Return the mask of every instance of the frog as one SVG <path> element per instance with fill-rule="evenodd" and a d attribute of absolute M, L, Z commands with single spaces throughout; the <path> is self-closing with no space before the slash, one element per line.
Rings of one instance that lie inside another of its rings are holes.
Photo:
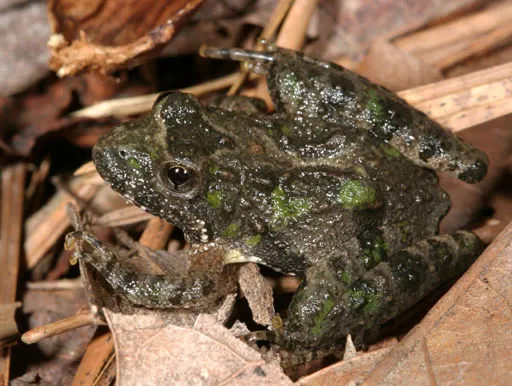
<path fill-rule="evenodd" d="M 212 273 L 204 270 L 184 278 L 171 275 L 142 275 L 128 270 L 109 253 L 90 255 L 87 261 L 104 276 L 109 284 L 131 302 L 148 308 L 197 307 L 204 296 L 214 293 L 220 270 L 214 264 L 225 266 L 255 262 L 286 275 L 296 275 L 301 282 L 281 323 L 274 326 L 278 345 L 293 350 L 316 350 L 340 348 L 348 335 L 360 336 L 402 313 L 441 285 L 461 275 L 475 261 L 482 249 L 482 243 L 475 234 L 465 230 L 439 235 L 439 223 L 450 207 L 450 197 L 439 187 L 436 172 L 448 173 L 468 183 L 479 182 L 487 173 L 488 161 L 485 154 L 468 144 L 390 91 L 343 67 L 283 48 L 269 48 L 264 51 L 207 47 L 202 49 L 203 56 L 243 61 L 251 71 L 265 76 L 275 111 L 268 113 L 261 101 L 237 95 L 204 107 L 194 95 L 176 91 L 167 92 L 157 98 L 150 113 L 117 126 L 98 140 L 92 153 L 96 169 L 108 185 L 130 202 L 182 229 L 186 240 L 192 245 L 190 257 L 201 255 L 201 250 L 215 249 L 220 259 L 212 259 Z"/>

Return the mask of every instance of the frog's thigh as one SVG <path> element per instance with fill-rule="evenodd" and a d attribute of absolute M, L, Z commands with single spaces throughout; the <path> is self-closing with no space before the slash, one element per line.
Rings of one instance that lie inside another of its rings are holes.
<path fill-rule="evenodd" d="M 330 273 L 321 272 L 325 267 L 313 268 L 308 273 L 308 283 L 300 287 L 290 307 L 285 333 L 291 347 L 296 344 L 319 348 L 338 346 L 348 334 L 356 336 L 396 316 L 418 301 L 441 284 L 459 275 L 467 269 L 480 253 L 481 245 L 477 237 L 469 232 L 460 231 L 452 235 L 435 236 L 416 243 L 391 255 L 388 260 L 380 263 L 352 284 L 346 276 L 347 284 L 334 280 L 335 271 Z"/>
<path fill-rule="evenodd" d="M 380 324 L 398 315 L 430 293 L 441 284 L 459 276 L 470 266 L 479 255 L 482 248 L 480 240 L 472 232 L 460 231 L 450 235 L 443 235 L 431 237 L 416 243 L 409 247 L 399 251 L 389 257 L 388 261 L 379 264 L 366 273 L 343 294 L 340 304 L 340 315 L 343 325 L 340 330 L 350 333 L 362 332 Z"/>

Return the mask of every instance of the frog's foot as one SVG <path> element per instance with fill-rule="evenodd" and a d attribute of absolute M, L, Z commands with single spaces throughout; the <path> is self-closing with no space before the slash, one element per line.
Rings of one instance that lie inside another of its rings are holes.
<path fill-rule="evenodd" d="M 215 271 L 211 276 L 206 271 L 195 277 L 183 277 L 170 274 L 162 275 L 147 274 L 128 270 L 104 244 L 90 233 L 79 231 L 69 233 L 66 237 L 65 244 L 66 249 L 76 248 L 72 258 L 82 259 L 93 266 L 96 270 L 100 272 L 113 289 L 120 292 L 132 303 L 152 308 L 191 307 L 203 305 L 206 297 L 215 291 L 218 277 Z M 93 248 L 92 252 L 83 253 L 81 244 L 85 242 Z"/>
<path fill-rule="evenodd" d="M 262 75 L 266 75 L 268 72 L 270 64 L 276 60 L 275 56 L 272 52 L 266 51 L 254 51 L 241 49 L 231 48 L 212 47 L 208 46 L 202 46 L 199 51 L 199 54 L 204 57 L 219 59 L 228 59 L 245 63 L 250 71 Z"/>
<path fill-rule="evenodd" d="M 388 260 L 380 263 L 366 273 L 359 279 L 352 283 L 342 292 L 333 291 L 332 283 L 313 283 L 300 289 L 296 296 L 301 304 L 294 304 L 294 310 L 306 309 L 311 316 L 307 321 L 301 320 L 301 312 L 290 312 L 285 328 L 284 337 L 288 339 L 287 345 L 293 347 L 298 338 L 307 337 L 306 346 L 314 348 L 327 348 L 339 345 L 348 334 L 356 337 L 368 330 L 395 317 L 430 293 L 440 285 L 461 275 L 474 261 L 479 255 L 482 248 L 480 240 L 472 233 L 460 230 L 452 235 L 440 235 L 423 240 L 390 256 Z M 308 271 L 308 280 L 315 275 Z"/>

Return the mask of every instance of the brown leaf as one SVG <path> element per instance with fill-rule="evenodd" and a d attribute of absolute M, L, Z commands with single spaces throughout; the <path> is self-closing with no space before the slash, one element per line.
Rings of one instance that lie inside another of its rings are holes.
<path fill-rule="evenodd" d="M 262 325 L 269 326 L 272 324 L 272 320 L 275 315 L 273 303 L 273 294 L 272 289 L 269 283 L 261 274 L 258 266 L 253 263 L 248 263 L 240 266 L 239 273 L 239 282 L 240 290 L 247 300 L 252 313 L 253 320 L 257 323 Z"/>
<path fill-rule="evenodd" d="M 289 385 L 293 384 L 283 373 L 279 366 L 265 363 L 260 354 L 233 336 L 211 316 L 203 314 L 199 315 L 193 327 L 184 328 L 167 323 L 156 315 L 134 316 L 119 314 L 106 310 L 105 313 L 114 336 L 118 363 L 118 384 L 176 384 L 180 385 L 199 384 L 255 384 Z"/>
<path fill-rule="evenodd" d="M 61 76 L 72 75 L 85 70 L 93 70 L 105 73 L 136 64 L 141 55 L 160 48 L 172 39 L 181 26 L 189 19 L 201 4 L 203 0 L 146 1 L 133 1 L 128 4 L 119 0 L 100 0 L 85 2 L 79 2 L 67 0 L 50 0 L 49 5 L 49 13 L 54 34 L 48 43 L 52 51 L 50 66 Z"/>
<path fill-rule="evenodd" d="M 505 229 L 470 269 L 431 310 L 418 326 L 413 329 L 378 367 L 366 379 L 365 384 L 374 385 L 409 385 L 412 378 L 415 384 L 497 384 L 509 384 L 512 371 L 512 312 L 511 308 L 512 300 L 512 243 L 512 223 Z"/>

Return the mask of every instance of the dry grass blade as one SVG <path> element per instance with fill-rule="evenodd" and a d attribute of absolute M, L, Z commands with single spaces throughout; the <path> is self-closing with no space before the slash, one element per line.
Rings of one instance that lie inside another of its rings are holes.
<path fill-rule="evenodd" d="M 154 216 L 148 213 L 143 211 L 139 208 L 134 206 L 128 206 L 130 207 L 123 208 L 109 212 L 96 219 L 93 223 L 95 225 L 107 227 L 118 227 L 137 223 L 150 220 L 154 218 Z"/>
<path fill-rule="evenodd" d="M 84 385 L 92 385 L 102 372 L 104 368 L 112 362 L 114 358 L 114 342 L 111 333 L 107 330 L 98 331 L 88 346 L 78 368 L 72 383 L 73 386 Z"/>
<path fill-rule="evenodd" d="M 442 124 L 454 131 L 459 131 L 475 125 L 507 114 L 512 113 L 512 91 L 510 87 L 512 76 L 512 62 L 499 66 L 408 90 L 397 94 L 414 106 Z"/>
<path fill-rule="evenodd" d="M 87 201 L 92 198 L 100 186 L 91 184 L 82 179 L 74 179 L 69 186 L 69 190 L 75 195 L 73 196 L 63 190 L 59 190 L 55 196 L 40 210 L 26 221 L 25 226 L 25 234 L 27 235 L 24 244 L 26 264 L 28 268 L 33 268 L 37 263 L 56 243 L 70 225 L 69 220 L 66 214 L 66 207 L 68 203 L 79 204 L 74 196 L 78 197 L 80 200 Z"/>
<path fill-rule="evenodd" d="M 112 116 L 120 116 L 135 115 L 150 111 L 155 100 L 160 93 L 151 94 L 135 97 L 114 99 L 101 102 L 74 112 L 71 116 L 75 118 L 79 117 L 88 118 L 98 118 Z M 208 82 L 180 90 L 183 92 L 190 93 L 199 96 L 214 91 L 229 87 L 238 79 L 238 73 L 234 73 Z"/>
<path fill-rule="evenodd" d="M 20 263 L 21 249 L 21 241 L 23 226 L 23 217 L 24 195 L 26 172 L 26 166 L 23 162 L 7 166 L 2 170 L 1 181 L 1 217 L 0 264 L 0 272 L 2 272 L 2 279 L 0 282 L 0 304 L 11 304 L 15 302 L 19 267 Z M 4 347 L 0 349 L 0 380 L 9 380 L 10 353 L 10 348 Z"/>

